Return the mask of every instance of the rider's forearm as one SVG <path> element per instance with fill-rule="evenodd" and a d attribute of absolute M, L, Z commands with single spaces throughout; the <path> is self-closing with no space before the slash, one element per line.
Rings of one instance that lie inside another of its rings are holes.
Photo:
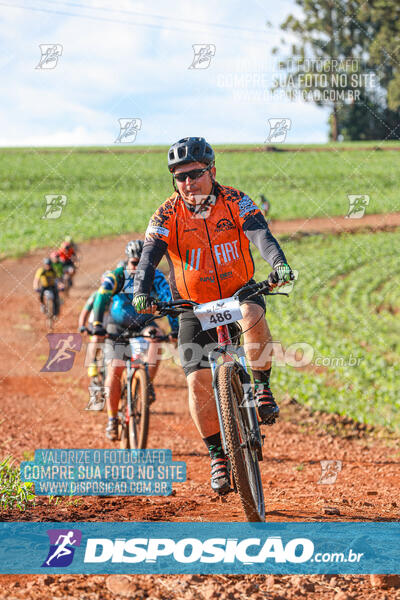
<path fill-rule="evenodd" d="M 90 313 L 89 311 L 88 311 L 84 308 L 81 312 L 79 316 L 78 323 L 78 327 L 82 327 L 86 325 L 87 320 Z"/>
<path fill-rule="evenodd" d="M 166 242 L 158 239 L 152 239 L 145 242 L 138 267 L 135 274 L 134 283 L 134 295 L 143 294 L 150 295 L 152 289 L 156 268 L 161 260 L 166 251 L 168 246 Z"/>
<path fill-rule="evenodd" d="M 286 258 L 276 239 L 271 233 L 263 215 L 259 213 L 249 217 L 243 225 L 243 230 L 246 236 L 258 249 L 263 259 L 265 260 L 273 267 L 280 263 L 287 263 Z"/>

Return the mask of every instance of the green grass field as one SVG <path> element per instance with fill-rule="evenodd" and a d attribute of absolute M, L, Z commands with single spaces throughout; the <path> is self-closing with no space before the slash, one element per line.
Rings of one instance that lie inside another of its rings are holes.
<path fill-rule="evenodd" d="M 357 420 L 388 427 L 400 431 L 400 397 L 397 390 L 400 377 L 400 298 L 398 293 L 400 234 L 399 230 L 390 233 L 362 234 L 331 236 L 313 236 L 283 241 L 282 245 L 292 267 L 299 271 L 299 278 L 289 298 L 277 297 L 268 299 L 268 319 L 275 340 L 280 340 L 285 349 L 294 344 L 307 344 L 311 364 L 302 368 L 287 365 L 274 367 L 273 387 L 278 397 L 285 392 L 315 408 L 345 414 Z M 77 241 L 131 231 L 144 232 L 150 215 L 171 192 L 171 180 L 165 166 L 165 148 L 159 147 L 156 152 L 129 153 L 130 148 L 120 146 L 107 149 L 56 149 L 52 151 L 28 149 L 0 150 L 4 176 L 0 182 L 1 255 L 18 255 L 36 247 L 55 246 L 65 234 L 71 233 Z M 225 152 L 225 146 L 217 149 L 217 180 L 244 190 L 256 200 L 263 192 L 272 202 L 272 218 L 279 219 L 347 214 L 347 194 L 370 194 L 369 214 L 400 210 L 398 164 L 398 151 L 373 151 L 372 147 L 382 142 L 359 143 L 352 147 L 370 146 L 371 150 L 328 152 L 254 153 L 245 148 L 239 153 Z M 68 202 L 59 220 L 42 219 L 45 207 L 44 194 L 65 194 Z M 257 278 L 261 279 L 268 274 L 268 266 L 258 260 Z"/>
<path fill-rule="evenodd" d="M 0 256 L 21 254 L 33 248 L 57 245 L 66 233 L 70 233 L 79 241 L 90 238 L 118 234 L 129 231 L 144 232 L 149 218 L 156 208 L 172 191 L 171 180 L 165 165 L 165 148 L 155 147 L 159 152 L 149 153 L 147 148 L 136 154 L 128 153 L 129 147 L 114 146 L 109 148 L 47 149 L 4 149 L 0 151 L 3 176 L 0 182 L 0 222 L 2 230 Z M 221 183 L 242 189 L 258 201 L 260 193 L 264 193 L 272 204 L 272 217 L 276 219 L 336 215 L 345 215 L 348 208 L 347 194 L 366 194 L 370 195 L 369 214 L 400 210 L 398 165 L 400 154 L 396 151 L 373 151 L 373 145 L 400 146 L 394 142 L 345 143 L 344 145 L 362 147 L 370 146 L 371 150 L 328 152 L 250 152 L 242 145 L 239 153 L 224 152 L 228 147 L 217 147 L 217 178 Z M 63 194 L 67 196 L 67 203 L 59 219 L 43 219 L 46 194 Z"/>
<path fill-rule="evenodd" d="M 309 344 L 312 349 L 305 347 L 311 364 L 300 369 L 293 366 L 276 366 L 273 370 L 273 387 L 278 397 L 285 392 L 316 409 L 336 412 L 373 425 L 382 425 L 400 431 L 400 396 L 398 390 L 400 375 L 400 297 L 398 291 L 400 272 L 399 254 L 400 250 L 400 229 L 390 233 L 364 234 L 332 236 L 315 236 L 286 242 L 283 246 L 290 265 L 300 273 L 289 298 L 276 296 L 268 299 L 267 316 L 274 340 L 280 340 L 284 349 L 295 343 Z M 257 279 L 262 279 L 268 272 L 263 262 L 257 260 Z M 320 364 L 321 368 L 316 373 L 311 363 Z"/>

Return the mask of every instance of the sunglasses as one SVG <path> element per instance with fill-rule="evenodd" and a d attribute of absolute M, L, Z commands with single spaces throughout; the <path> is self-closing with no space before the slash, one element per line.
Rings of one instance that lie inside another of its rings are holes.
<path fill-rule="evenodd" d="M 137 260 L 129 260 L 128 263 L 130 266 L 137 266 L 139 264 L 139 260 L 135 259 Z"/>
<path fill-rule="evenodd" d="M 209 165 L 208 167 L 201 169 L 195 169 L 176 174 L 174 174 L 174 178 L 179 182 L 183 182 L 187 180 L 186 179 L 188 176 L 191 180 L 195 180 L 201 177 L 205 172 L 210 170 L 210 169 Z"/>

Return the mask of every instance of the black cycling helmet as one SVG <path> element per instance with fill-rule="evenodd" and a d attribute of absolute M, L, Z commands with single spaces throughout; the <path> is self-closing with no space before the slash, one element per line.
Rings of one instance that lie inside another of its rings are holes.
<path fill-rule="evenodd" d="M 143 240 L 137 239 L 139 240 L 131 240 L 127 245 L 125 251 L 126 255 L 130 258 L 140 258 L 143 248 L 144 243 Z"/>
<path fill-rule="evenodd" d="M 199 137 L 187 137 L 180 140 L 171 146 L 168 152 L 168 168 L 171 173 L 178 166 L 193 162 L 200 162 L 210 166 L 214 165 L 215 157 L 214 151 L 211 146 L 206 142 L 205 138 Z"/>
<path fill-rule="evenodd" d="M 52 264 L 52 262 L 50 258 L 47 258 L 43 259 L 43 264 L 46 266 L 51 266 Z"/>

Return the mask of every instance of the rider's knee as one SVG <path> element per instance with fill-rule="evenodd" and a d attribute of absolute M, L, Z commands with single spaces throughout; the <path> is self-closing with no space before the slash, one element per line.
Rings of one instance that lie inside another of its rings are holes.
<path fill-rule="evenodd" d="M 187 378 L 189 393 L 192 399 L 197 399 L 206 396 L 210 395 L 211 381 L 211 373 L 210 369 L 199 369 L 189 374 Z"/>

